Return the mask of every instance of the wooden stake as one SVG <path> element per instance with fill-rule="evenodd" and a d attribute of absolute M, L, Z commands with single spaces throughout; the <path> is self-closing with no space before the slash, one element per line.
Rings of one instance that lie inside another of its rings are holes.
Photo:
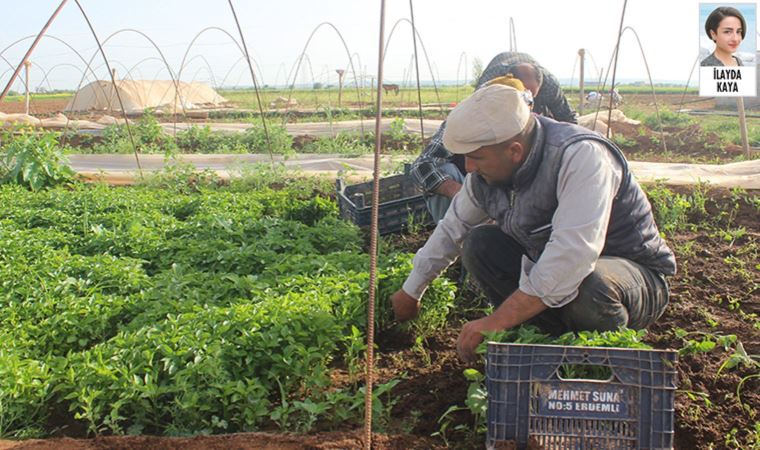
<path fill-rule="evenodd" d="M 751 155 L 749 146 L 747 126 L 745 112 L 743 97 L 737 97 L 737 108 L 739 116 L 739 122 L 742 144 L 746 157 L 749 159 Z"/>

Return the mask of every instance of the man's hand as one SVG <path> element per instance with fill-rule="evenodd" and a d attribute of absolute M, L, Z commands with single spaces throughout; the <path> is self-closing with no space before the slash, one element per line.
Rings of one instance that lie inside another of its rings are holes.
<path fill-rule="evenodd" d="M 458 183 L 458 182 L 451 179 L 447 179 L 440 184 L 436 189 L 435 192 L 451 199 L 462 187 L 462 184 Z"/>
<path fill-rule="evenodd" d="M 518 289 L 509 296 L 491 315 L 465 324 L 459 336 L 457 343 L 457 351 L 460 358 L 466 361 L 470 361 L 476 358 L 475 350 L 484 338 L 481 332 L 505 330 L 516 326 L 543 312 L 547 307 L 539 297 L 529 295 Z"/>
<path fill-rule="evenodd" d="M 396 321 L 404 322 L 413 319 L 418 315 L 421 307 L 420 301 L 412 297 L 401 289 L 400 289 L 391 296 L 390 298 Z"/>
<path fill-rule="evenodd" d="M 475 351 L 477 347 L 484 339 L 482 332 L 491 331 L 498 331 L 504 328 L 494 316 L 490 315 L 480 319 L 468 322 L 464 326 L 457 340 L 457 352 L 459 356 L 463 361 L 470 362 L 476 360 L 476 355 Z"/>

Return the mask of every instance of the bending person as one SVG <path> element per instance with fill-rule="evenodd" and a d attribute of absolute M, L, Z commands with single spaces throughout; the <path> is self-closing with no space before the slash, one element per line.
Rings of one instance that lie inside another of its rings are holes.
<path fill-rule="evenodd" d="M 461 358 L 471 359 L 484 331 L 507 329 L 529 321 L 552 334 L 583 330 L 613 330 L 623 326 L 638 329 L 651 325 L 664 311 L 670 295 L 665 276 L 676 273 L 675 255 L 660 236 L 647 198 L 630 171 L 625 157 L 613 143 L 584 128 L 532 114 L 516 89 L 495 84 L 477 91 L 451 111 L 442 142 L 453 153 L 463 155 L 469 172 L 446 215 L 414 258 L 414 268 L 401 289 L 390 297 L 397 320 L 410 320 L 418 314 L 426 287 L 461 254 L 463 264 L 496 308 L 489 316 L 465 324 L 456 345 Z"/>
<path fill-rule="evenodd" d="M 524 91 L 532 97 L 534 112 L 564 122 L 577 123 L 577 115 L 568 102 L 556 78 L 527 54 L 515 52 L 504 52 L 493 58 L 481 75 L 476 85 L 476 90 L 482 88 L 494 80 L 506 76 L 520 81 L 522 87 L 512 86 Z M 450 204 L 453 197 L 460 189 L 465 175 L 464 158 L 460 155 L 453 154 L 443 145 L 442 138 L 446 125 L 445 121 L 434 135 L 429 143 L 410 168 L 412 176 L 425 193 L 427 205 L 432 217 L 436 223 L 442 219 Z"/>

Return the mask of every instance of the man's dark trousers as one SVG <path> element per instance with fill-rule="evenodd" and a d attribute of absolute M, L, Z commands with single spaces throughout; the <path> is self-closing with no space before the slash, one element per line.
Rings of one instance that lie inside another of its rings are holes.
<path fill-rule="evenodd" d="M 537 326 L 545 332 L 556 335 L 570 331 L 593 330 L 601 331 L 615 330 L 623 326 L 635 329 L 646 328 L 662 315 L 669 299 L 668 285 L 664 277 L 656 272 L 625 258 L 601 256 L 598 260 L 594 271 L 584 279 L 579 288 L 578 296 L 564 306 L 557 308 L 549 308 L 528 322 Z M 521 271 L 521 259 L 526 252 L 515 240 L 504 233 L 495 225 L 484 225 L 472 229 L 463 242 L 462 262 L 495 307 L 499 306 L 506 298 L 518 288 Z"/>

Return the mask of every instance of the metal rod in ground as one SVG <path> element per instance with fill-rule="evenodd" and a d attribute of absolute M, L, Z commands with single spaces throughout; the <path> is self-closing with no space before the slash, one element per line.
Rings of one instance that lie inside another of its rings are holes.
<path fill-rule="evenodd" d="M 636 39 L 644 62 L 650 85 L 657 119 L 658 121 L 662 147 L 665 154 L 668 152 L 662 121 L 657 100 L 655 88 L 645 53 L 637 32 L 632 27 L 628 26 L 623 29 L 623 32 L 630 30 Z"/>
<path fill-rule="evenodd" d="M 613 94 L 615 87 L 616 70 L 619 53 L 620 42 L 622 35 L 623 26 L 626 8 L 627 4 L 627 0 L 624 0 L 624 2 L 621 14 L 619 29 L 617 37 L 617 40 L 614 52 L 614 59 L 610 92 L 609 110 L 607 123 L 608 127 L 606 136 L 609 140 L 611 131 L 611 117 L 613 106 Z"/>
<path fill-rule="evenodd" d="M 144 177 L 139 158 L 137 148 L 122 99 L 116 81 L 113 77 L 114 72 L 112 70 L 100 41 L 88 17 L 80 3 L 79 0 L 75 0 L 76 4 L 83 16 L 95 40 L 105 64 L 112 82 L 114 90 L 122 112 L 128 134 L 133 150 L 139 174 L 141 179 Z"/>
<path fill-rule="evenodd" d="M 582 48 L 578 50 L 578 56 L 580 60 L 579 71 L 579 115 L 583 116 L 584 104 L 584 78 L 585 74 L 584 71 L 585 53 L 585 49 Z"/>
<path fill-rule="evenodd" d="M 271 142 L 266 122 L 266 118 L 263 109 L 258 85 L 251 60 L 240 24 L 237 17 L 236 12 L 232 3 L 232 0 L 228 0 L 229 5 L 235 22 L 240 35 L 241 42 L 244 50 L 245 56 L 250 72 L 253 83 L 259 109 L 268 150 L 272 167 L 274 167 L 274 161 Z"/>
<path fill-rule="evenodd" d="M 413 0 L 409 0 L 411 21 L 412 25 L 412 31 L 414 55 L 417 88 L 418 106 L 420 125 L 421 141 L 424 147 L 424 133 L 423 114 L 421 96 L 420 78 L 417 47 L 416 36 L 416 28 L 414 16 L 413 4 Z"/>
<path fill-rule="evenodd" d="M 737 97 L 736 101 L 737 103 L 737 108 L 739 116 L 739 123 L 742 143 L 745 153 L 746 157 L 749 159 L 751 156 L 748 139 L 748 135 L 744 104 L 743 97 Z"/>
<path fill-rule="evenodd" d="M 374 158 L 373 173 L 373 185 L 370 234 L 370 262 L 369 295 L 367 322 L 366 380 L 365 385 L 365 392 L 364 447 L 369 450 L 371 446 L 372 434 L 372 393 L 374 368 L 374 328 L 377 258 L 378 223 L 379 205 L 379 176 L 381 137 L 383 64 L 384 51 L 385 0 L 381 0 L 379 35 L 378 68 Z"/>
<path fill-rule="evenodd" d="M 41 30 L 24 56 L 6 85 L 0 96 L 0 102 L 4 99 L 12 84 L 19 74 L 21 69 L 30 56 L 41 39 L 49 27 L 67 2 L 67 0 L 63 0 L 58 7 L 53 13 Z"/>
<path fill-rule="evenodd" d="M 30 109 L 30 100 L 29 81 L 30 75 L 31 61 L 24 61 L 25 71 L 25 114 L 29 115 Z"/>
<path fill-rule="evenodd" d="M 685 96 L 687 92 L 691 78 L 696 67 L 701 58 L 702 57 L 698 54 L 696 59 L 695 59 L 687 80 L 687 82 L 684 88 L 681 98 L 678 111 L 679 113 L 682 112 L 683 107 L 685 99 Z M 702 100 L 704 99 L 700 99 L 700 101 Z"/>

